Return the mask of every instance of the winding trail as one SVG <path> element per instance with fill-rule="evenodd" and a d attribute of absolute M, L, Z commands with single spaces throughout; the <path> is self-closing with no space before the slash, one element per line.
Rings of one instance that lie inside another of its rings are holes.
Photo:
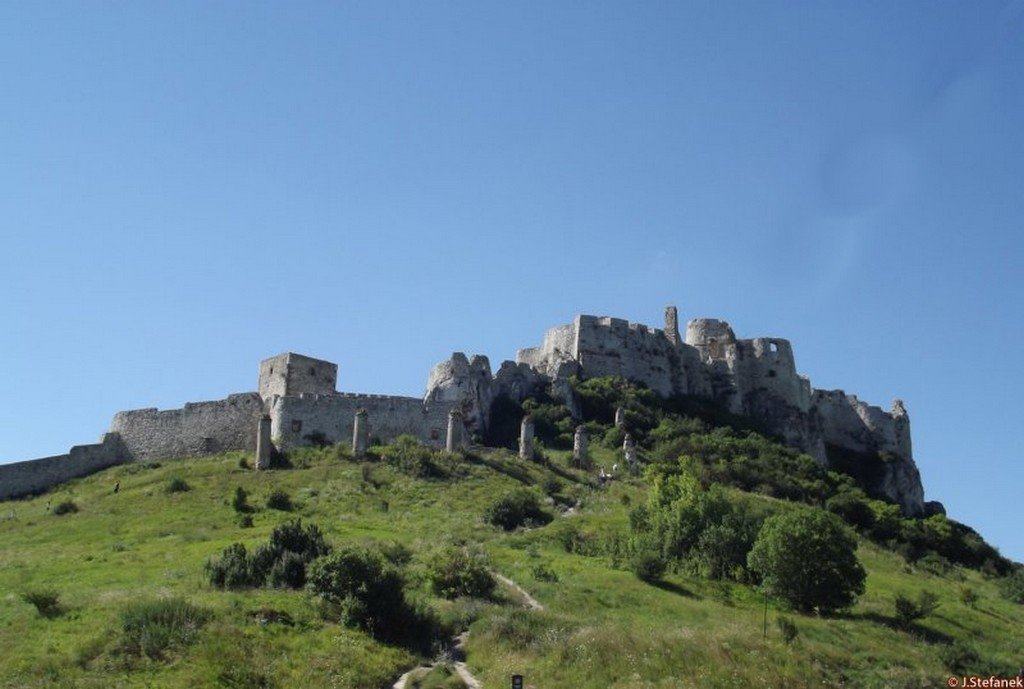
<path fill-rule="evenodd" d="M 534 598 L 524 589 L 512 580 L 496 572 L 492 572 L 493 576 L 502 584 L 516 593 L 521 599 L 525 606 L 533 610 L 540 611 L 544 611 L 544 606 Z"/>
<path fill-rule="evenodd" d="M 467 629 L 452 639 L 452 644 L 442 655 L 440 659 L 428 665 L 422 665 L 411 669 L 400 676 L 396 682 L 392 685 L 392 689 L 408 689 L 407 685 L 413 677 L 427 672 L 440 665 L 450 665 L 468 689 L 482 689 L 482 685 L 479 680 L 472 675 L 465 661 L 465 647 L 469 634 Z M 504 586 L 513 591 L 525 607 L 537 611 L 544 611 L 544 606 L 514 581 L 496 572 L 492 572 L 493 576 Z"/>

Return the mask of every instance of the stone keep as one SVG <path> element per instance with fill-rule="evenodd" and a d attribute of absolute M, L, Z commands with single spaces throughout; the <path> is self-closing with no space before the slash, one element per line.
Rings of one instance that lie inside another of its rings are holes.
<path fill-rule="evenodd" d="M 525 460 L 532 460 L 534 457 L 534 421 L 532 416 L 528 414 L 522 419 L 519 441 L 519 457 Z"/>
<path fill-rule="evenodd" d="M 586 431 L 582 425 L 576 427 L 573 440 L 573 464 L 577 467 L 586 467 L 588 463 L 588 437 Z"/>
<path fill-rule="evenodd" d="M 335 392 L 337 381 L 337 364 L 289 352 L 266 359 L 260 363 L 259 372 L 258 392 L 265 401 L 269 401 L 275 396 L 299 396 L 303 394 L 330 394 Z"/>
<path fill-rule="evenodd" d="M 360 458 L 365 456 L 368 445 L 369 431 L 368 415 L 366 409 L 359 409 L 354 416 L 352 439 L 352 450 L 354 458 Z"/>
<path fill-rule="evenodd" d="M 464 430 L 462 413 L 456 409 L 449 410 L 446 440 L 446 451 L 452 453 L 460 450 L 463 446 L 463 434 Z"/>
<path fill-rule="evenodd" d="M 257 470 L 264 470 L 270 467 L 271 460 L 273 449 L 271 438 L 271 418 L 266 415 L 260 417 L 257 426 L 257 434 L 254 467 Z"/>

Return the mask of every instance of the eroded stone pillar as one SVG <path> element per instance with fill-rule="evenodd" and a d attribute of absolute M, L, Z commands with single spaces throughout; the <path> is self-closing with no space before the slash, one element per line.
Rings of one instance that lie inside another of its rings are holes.
<path fill-rule="evenodd" d="M 448 420 L 446 442 L 446 451 L 451 453 L 459 451 L 463 446 L 463 436 L 464 428 L 462 412 L 454 408 L 449 411 Z"/>
<path fill-rule="evenodd" d="M 368 415 L 366 409 L 360 409 L 356 411 L 354 419 L 352 441 L 352 451 L 354 457 L 359 458 L 365 456 L 368 443 L 369 430 L 368 419 Z"/>
<path fill-rule="evenodd" d="M 259 417 L 258 424 L 256 442 L 256 450 L 254 464 L 255 470 L 264 470 L 270 467 L 271 460 L 273 449 L 271 438 L 271 418 L 266 415 Z"/>
<path fill-rule="evenodd" d="M 632 435 L 627 433 L 625 436 L 623 443 L 623 451 L 625 460 L 627 467 L 631 470 L 635 469 L 638 465 L 638 460 L 639 462 L 637 447 Z"/>
<path fill-rule="evenodd" d="M 574 434 L 573 447 L 573 462 L 576 467 L 586 467 L 588 463 L 588 437 L 585 429 L 581 426 L 577 426 Z"/>
<path fill-rule="evenodd" d="M 622 407 L 618 407 L 615 412 L 614 423 L 615 427 L 620 428 L 625 428 L 625 412 Z"/>
<path fill-rule="evenodd" d="M 522 419 L 519 441 L 519 454 L 520 458 L 530 460 L 534 459 L 534 421 L 532 415 L 527 415 Z"/>

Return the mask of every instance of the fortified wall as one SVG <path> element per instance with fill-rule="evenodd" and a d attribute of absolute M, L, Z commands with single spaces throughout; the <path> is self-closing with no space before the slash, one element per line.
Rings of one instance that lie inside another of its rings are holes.
<path fill-rule="evenodd" d="M 726 321 L 702 318 L 689 321 L 683 338 L 679 332 L 677 308 L 669 306 L 661 329 L 614 318 L 579 315 L 570 323 L 548 329 L 540 346 L 518 350 L 516 361 L 504 361 L 494 374 L 487 356 L 456 353 L 431 370 L 424 398 L 336 392 L 338 369 L 335 363 L 287 352 L 260 362 L 257 391 L 232 395 L 222 400 L 194 403 L 172 410 L 144 409 L 117 413 L 102 444 L 72 448 L 69 454 L 0 466 L 0 500 L 41 491 L 66 480 L 121 462 L 194 457 L 230 450 L 254 451 L 261 419 L 269 419 L 269 435 L 279 450 L 318 442 L 351 442 L 357 412 L 366 411 L 360 422 L 369 428 L 366 437 L 386 440 L 408 433 L 433 446 L 444 445 L 450 410 L 458 410 L 461 438 L 486 431 L 493 403 L 503 396 L 519 401 L 542 388 L 563 399 L 577 420 L 581 414 L 569 379 L 617 375 L 644 385 L 663 396 L 682 395 L 709 400 L 732 413 L 749 417 L 763 428 L 826 465 L 857 469 L 857 462 L 874 467 L 874 491 L 900 504 L 909 515 L 925 511 L 920 475 L 913 460 L 907 411 L 898 399 L 889 412 L 838 390 L 817 390 L 797 370 L 790 341 L 771 337 L 738 339 Z"/>

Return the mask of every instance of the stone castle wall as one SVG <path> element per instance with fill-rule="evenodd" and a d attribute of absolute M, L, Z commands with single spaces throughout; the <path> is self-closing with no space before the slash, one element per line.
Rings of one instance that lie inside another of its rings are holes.
<path fill-rule="evenodd" d="M 451 402 L 424 403 L 422 399 L 409 397 L 345 393 L 335 393 L 328 395 L 307 395 L 274 398 L 270 403 L 271 435 L 279 450 L 309 444 L 313 438 L 331 443 L 351 443 L 354 418 L 357 410 L 366 409 L 369 427 L 369 437 L 386 441 L 403 434 L 412 434 L 429 445 L 444 446 L 449 410 L 457 405 Z"/>
<path fill-rule="evenodd" d="M 830 446 L 867 456 L 882 453 L 888 458 L 879 490 L 913 514 L 923 511 L 923 491 L 911 451 L 909 417 L 899 401 L 889 413 L 840 391 L 815 390 L 797 371 L 791 343 L 781 338 L 737 339 L 728 323 L 714 319 L 695 319 L 688 322 L 684 341 L 679 337 L 677 309 L 670 307 L 665 312 L 666 328 L 658 329 L 616 318 L 579 315 L 570 323 L 548 329 L 540 346 L 521 350 L 493 375 L 487 357 L 457 353 L 431 370 L 424 399 L 335 392 L 337 365 L 290 352 L 261 361 L 258 392 L 236 394 L 222 400 L 187 404 L 174 410 L 144 409 L 117 413 L 112 423 L 110 439 L 100 445 L 75 447 L 69 454 L 0 467 L 0 497 L 41 490 L 63 480 L 122 461 L 194 457 L 230 450 L 254 451 L 259 419 L 269 413 L 272 438 L 281 450 L 318 441 L 350 443 L 356 410 L 366 409 L 370 437 L 386 440 L 409 433 L 434 446 L 444 446 L 449 410 L 458 408 L 468 433 L 486 430 L 492 402 L 503 395 L 519 401 L 547 384 L 578 419 L 579 406 L 570 382 L 571 377 L 620 376 L 642 384 L 663 395 L 688 395 L 712 400 L 725 409 L 757 420 L 763 428 L 828 465 Z"/>
<path fill-rule="evenodd" d="M 84 476 L 128 460 L 119 436 L 109 432 L 99 444 L 82 445 L 73 447 L 67 454 L 0 465 L 0 500 L 4 500 L 42 492 L 54 486 L 72 479 Z"/>
<path fill-rule="evenodd" d="M 263 401 L 257 392 L 232 395 L 223 400 L 189 403 L 180 409 L 160 410 L 153 408 L 120 412 L 115 415 L 110 429 L 121 436 L 130 460 L 145 461 L 199 456 L 231 450 L 251 451 L 255 449 L 256 430 L 259 417 L 263 414 Z"/>

